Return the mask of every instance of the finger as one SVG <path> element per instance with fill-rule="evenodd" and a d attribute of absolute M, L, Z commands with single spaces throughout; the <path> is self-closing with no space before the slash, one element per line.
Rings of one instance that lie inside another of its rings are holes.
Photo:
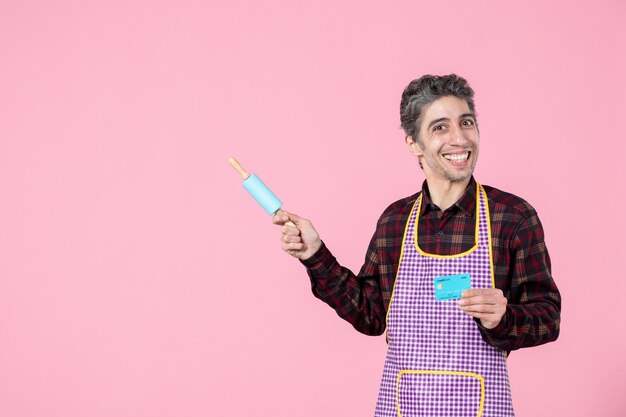
<path fill-rule="evenodd" d="M 278 210 L 272 217 L 272 223 L 278 225 L 284 225 L 288 220 L 289 222 L 289 216 L 285 212 Z"/>
<path fill-rule="evenodd" d="M 302 218 L 297 215 L 293 213 L 288 212 L 282 209 L 280 209 L 279 212 L 288 217 L 288 219 L 297 224 L 300 221 L 304 219 Z"/>
<path fill-rule="evenodd" d="M 302 259 L 303 257 L 303 253 L 302 251 L 290 250 L 292 251 L 287 251 L 288 254 L 298 259 Z"/>
<path fill-rule="evenodd" d="M 300 235 L 300 229 L 299 229 L 296 227 L 291 226 L 287 225 L 283 225 L 282 229 L 281 229 L 283 234 L 286 235 Z"/>
<path fill-rule="evenodd" d="M 295 226 L 299 228 L 308 226 L 310 225 L 310 221 L 293 213 L 285 212 L 287 211 L 280 210 L 282 213 L 287 215 L 289 220 L 293 223 L 295 224 Z"/>
<path fill-rule="evenodd" d="M 478 318 L 484 318 L 491 317 L 491 316 L 495 317 L 496 315 L 495 313 L 479 311 L 467 311 L 463 310 L 464 312 L 470 316 Z"/>
<path fill-rule="evenodd" d="M 495 314 L 499 310 L 497 306 L 496 305 L 480 304 L 475 304 L 477 305 L 461 306 L 460 305 L 460 309 L 468 313 L 482 313 Z"/>
<path fill-rule="evenodd" d="M 284 234 L 282 240 L 286 243 L 301 243 L 302 241 L 301 237 L 298 235 L 294 235 Z"/>
<path fill-rule="evenodd" d="M 475 305 L 488 304 L 492 305 L 498 303 L 497 299 L 493 297 L 480 295 L 482 296 L 477 296 L 466 298 L 459 299 L 458 304 L 461 306 L 468 306 Z"/>
<path fill-rule="evenodd" d="M 464 312 L 470 316 L 482 320 L 480 321 L 498 322 L 501 318 L 499 315 L 495 314 L 488 313 L 474 312 Z"/>
<path fill-rule="evenodd" d="M 282 245 L 282 249 L 287 252 L 293 255 L 293 251 L 299 252 L 304 250 L 305 248 L 303 243 L 285 243 L 285 241 Z"/>
<path fill-rule="evenodd" d="M 497 288 L 475 288 L 473 289 L 469 289 L 462 292 L 462 298 L 468 298 L 476 296 L 493 294 L 498 295 L 502 295 L 503 297 L 503 291 Z"/>

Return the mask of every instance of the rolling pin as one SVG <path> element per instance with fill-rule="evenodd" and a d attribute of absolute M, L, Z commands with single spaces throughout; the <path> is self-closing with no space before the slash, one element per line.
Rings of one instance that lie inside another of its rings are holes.
<path fill-rule="evenodd" d="M 246 190 L 269 215 L 273 215 L 280 211 L 282 203 L 278 198 L 263 182 L 256 174 L 250 175 L 234 157 L 229 158 L 229 162 L 234 169 L 238 171 L 244 180 L 242 185 Z M 297 227 L 293 222 L 288 221 L 284 224 L 294 227 Z"/>

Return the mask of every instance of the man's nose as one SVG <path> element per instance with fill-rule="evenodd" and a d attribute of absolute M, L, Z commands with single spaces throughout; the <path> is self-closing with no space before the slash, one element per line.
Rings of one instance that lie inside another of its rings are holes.
<path fill-rule="evenodd" d="M 453 127 L 455 128 L 452 128 L 450 133 L 451 135 L 450 139 L 450 143 L 454 144 L 459 145 L 465 144 L 467 141 L 467 139 L 463 130 L 458 127 Z"/>

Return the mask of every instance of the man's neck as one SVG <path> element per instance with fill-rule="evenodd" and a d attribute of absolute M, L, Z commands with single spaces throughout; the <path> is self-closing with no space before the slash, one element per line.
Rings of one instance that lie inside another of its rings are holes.
<path fill-rule="evenodd" d="M 443 181 L 431 180 L 427 179 L 427 183 L 431 201 L 443 211 L 444 211 L 456 203 L 465 191 L 470 181 L 470 177 L 466 180 L 455 182 L 444 180 Z"/>

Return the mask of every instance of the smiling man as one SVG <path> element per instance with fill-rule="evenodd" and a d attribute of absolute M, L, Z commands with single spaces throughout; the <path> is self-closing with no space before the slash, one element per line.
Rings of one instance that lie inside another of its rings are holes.
<path fill-rule="evenodd" d="M 381 215 L 361 269 L 357 275 L 340 265 L 320 238 L 310 221 L 294 214 L 282 212 L 273 217 L 273 222 L 282 226 L 281 244 L 284 251 L 301 260 L 309 274 L 314 295 L 328 304 L 359 331 L 369 335 L 380 335 L 387 331 L 388 348 L 375 416 L 514 416 L 505 359 L 510 351 L 554 341 L 559 333 L 561 298 L 551 275 L 551 267 L 540 220 L 532 206 L 518 196 L 475 182 L 473 171 L 478 158 L 480 141 L 472 90 L 464 79 L 453 74 L 444 76 L 427 75 L 411 82 L 403 92 L 400 108 L 401 121 L 409 151 L 417 158 L 426 178 L 419 193 L 392 203 Z M 298 227 L 285 225 L 289 219 Z"/>

